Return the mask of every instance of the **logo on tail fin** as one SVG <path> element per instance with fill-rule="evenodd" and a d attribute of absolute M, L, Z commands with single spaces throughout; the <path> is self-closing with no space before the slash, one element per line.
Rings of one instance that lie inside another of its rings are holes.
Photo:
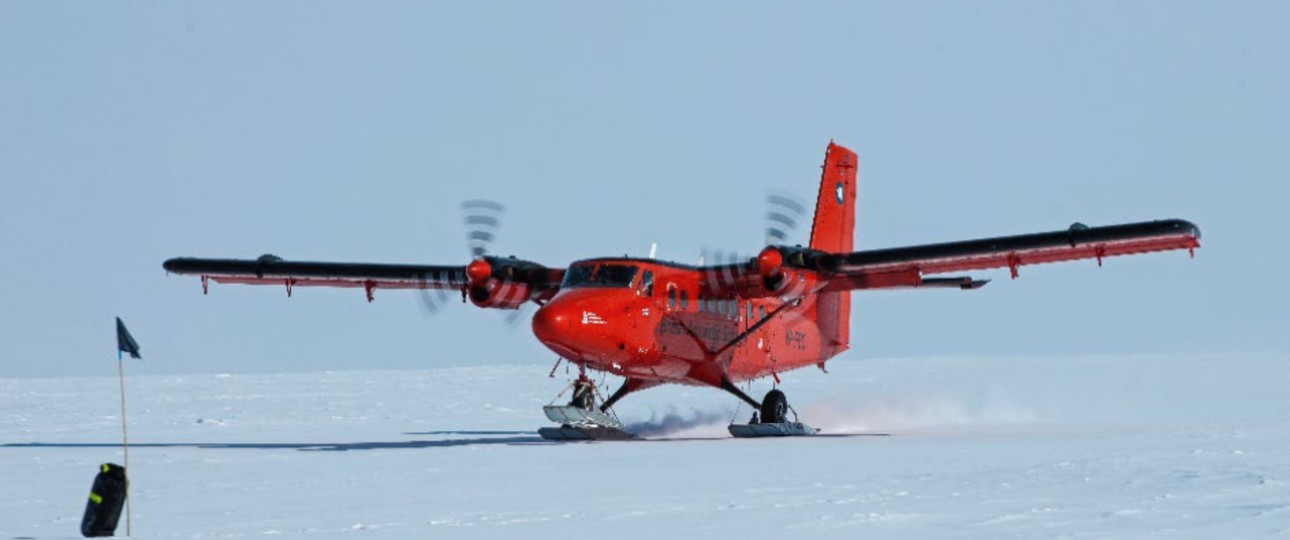
<path fill-rule="evenodd" d="M 835 195 L 836 193 L 836 200 L 838 204 L 843 204 L 844 200 L 844 189 L 843 184 L 840 182 L 836 184 Z"/>

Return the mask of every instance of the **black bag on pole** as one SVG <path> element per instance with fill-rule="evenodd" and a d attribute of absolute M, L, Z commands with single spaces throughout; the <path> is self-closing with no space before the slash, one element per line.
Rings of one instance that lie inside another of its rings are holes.
<path fill-rule="evenodd" d="M 127 494 L 127 479 L 124 467 L 110 463 L 101 464 L 100 472 L 95 478 L 81 525 L 81 533 L 86 537 L 109 537 L 114 535 Z"/>

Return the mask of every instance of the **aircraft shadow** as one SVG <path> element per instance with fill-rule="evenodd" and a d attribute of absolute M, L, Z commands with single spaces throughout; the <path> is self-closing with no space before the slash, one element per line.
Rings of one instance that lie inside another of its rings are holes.
<path fill-rule="evenodd" d="M 408 435 L 496 435 L 488 437 L 430 440 L 388 441 L 341 443 L 135 443 L 129 446 L 137 448 L 254 449 L 313 451 L 320 452 L 436 448 L 489 445 L 545 445 L 579 443 L 613 443 L 626 442 L 649 443 L 686 442 L 730 442 L 742 440 L 729 437 L 644 437 L 626 440 L 582 441 L 548 441 L 527 431 L 432 431 L 404 433 Z M 0 444 L 0 448 L 119 448 L 120 443 L 80 442 L 53 443 L 32 442 Z M 826 434 L 822 433 L 809 437 L 788 437 L 787 439 L 835 438 L 848 437 L 886 437 L 888 433 Z"/>
<path fill-rule="evenodd" d="M 522 431 L 488 430 L 445 430 L 443 431 L 407 432 L 402 433 L 405 435 L 530 435 L 534 433 L 534 430 Z"/>
<path fill-rule="evenodd" d="M 495 437 L 452 439 L 338 443 L 130 443 L 131 448 L 188 448 L 211 449 L 254 449 L 316 451 L 350 451 L 371 450 L 437 448 L 486 445 L 551 444 L 538 436 L 525 436 Z M 0 448 L 119 448 L 121 443 L 49 443 L 33 442 L 0 444 Z"/>

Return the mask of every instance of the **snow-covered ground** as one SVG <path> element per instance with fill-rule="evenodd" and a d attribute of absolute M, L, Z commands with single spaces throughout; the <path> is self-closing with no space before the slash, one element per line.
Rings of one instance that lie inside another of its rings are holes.
<path fill-rule="evenodd" d="M 717 390 L 671 387 L 631 396 L 618 407 L 620 416 L 651 440 L 641 442 L 547 443 L 533 433 L 546 422 L 539 409 L 568 381 L 563 369 L 551 380 L 544 365 L 429 370 L 257 375 L 200 375 L 129 377 L 133 535 L 154 538 L 258 538 L 277 535 L 317 538 L 927 538 L 1248 538 L 1290 534 L 1290 354 L 1232 356 L 946 357 L 867 360 L 837 359 L 827 375 L 811 369 L 786 375 L 783 387 L 804 419 L 834 436 L 771 440 L 734 440 L 725 436 L 724 425 L 751 412 Z M 97 463 L 121 460 L 116 376 L 88 378 L 0 379 L 0 539 L 75 537 Z M 751 388 L 757 397 L 769 388 L 763 382 Z"/>

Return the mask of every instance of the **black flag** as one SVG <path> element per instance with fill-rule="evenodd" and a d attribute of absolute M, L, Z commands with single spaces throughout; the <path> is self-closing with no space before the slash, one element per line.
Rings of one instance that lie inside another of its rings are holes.
<path fill-rule="evenodd" d="M 142 358 L 139 353 L 140 347 L 128 331 L 121 319 L 117 316 L 116 321 L 116 327 L 119 357 L 123 353 L 128 353 L 133 358 L 138 359 Z"/>

